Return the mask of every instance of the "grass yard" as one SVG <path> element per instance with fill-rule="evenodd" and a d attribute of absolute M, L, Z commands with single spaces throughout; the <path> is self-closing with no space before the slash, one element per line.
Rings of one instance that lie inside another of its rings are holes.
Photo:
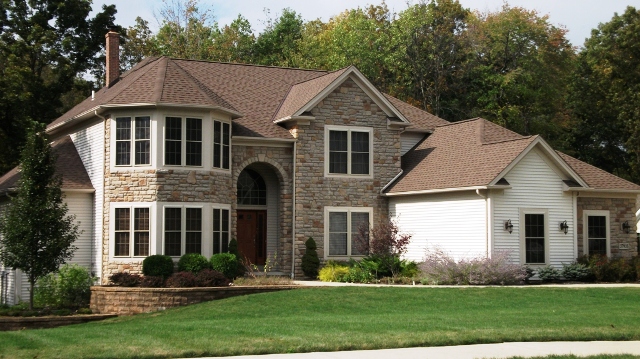
<path fill-rule="evenodd" d="M 619 354 L 621 355 L 599 355 L 583 357 L 572 355 L 553 355 L 542 357 L 526 357 L 526 359 L 636 359 L 640 358 L 640 356 Z M 511 359 L 525 359 L 525 357 L 512 357 Z"/>
<path fill-rule="evenodd" d="M 186 357 L 347 350 L 488 343 L 507 341 L 640 340 L 640 288 L 471 288 L 329 287 L 278 292 L 238 297 L 149 314 L 140 315 L 53 329 L 12 332 L 0 332 L 0 358 L 125 358 Z"/>

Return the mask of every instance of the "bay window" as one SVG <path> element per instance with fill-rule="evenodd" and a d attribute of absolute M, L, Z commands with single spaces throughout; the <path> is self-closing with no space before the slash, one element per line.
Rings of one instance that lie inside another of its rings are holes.
<path fill-rule="evenodd" d="M 165 165 L 176 166 L 202 166 L 202 119 L 199 118 L 165 117 L 165 156 L 164 161 Z"/>

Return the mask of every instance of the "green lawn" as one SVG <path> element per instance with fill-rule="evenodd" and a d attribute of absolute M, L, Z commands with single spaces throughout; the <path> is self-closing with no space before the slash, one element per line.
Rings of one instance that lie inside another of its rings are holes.
<path fill-rule="evenodd" d="M 626 355 L 623 354 L 619 355 L 599 355 L 583 357 L 572 355 L 553 355 L 542 357 L 513 357 L 508 359 L 568 359 L 636 359 L 640 358 L 640 356 L 630 355 Z"/>
<path fill-rule="evenodd" d="M 238 297 L 160 312 L 53 329 L 12 332 L 0 332 L 0 357 L 49 358 L 122 358 L 185 357 L 390 348 L 420 346 L 435 346 L 516 341 L 587 340 L 640 340 L 640 288 L 463 288 L 332 287 L 278 292 Z"/>

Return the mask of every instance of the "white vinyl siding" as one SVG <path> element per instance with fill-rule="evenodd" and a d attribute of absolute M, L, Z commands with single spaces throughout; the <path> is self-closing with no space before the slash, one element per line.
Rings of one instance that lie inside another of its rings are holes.
<path fill-rule="evenodd" d="M 419 142 L 427 135 L 423 133 L 403 132 L 400 137 L 401 139 L 401 155 L 404 155 Z"/>
<path fill-rule="evenodd" d="M 91 236 L 94 257 L 92 260 L 91 271 L 98 276 L 100 276 L 102 261 L 101 251 L 102 247 L 103 204 L 104 192 L 104 179 L 105 149 L 104 145 L 105 127 L 104 122 L 100 121 L 78 131 L 71 135 L 72 140 L 84 165 L 95 191 L 92 195 L 93 199 L 92 207 L 90 212 L 92 216 L 92 227 L 85 230 L 84 235 Z"/>
<path fill-rule="evenodd" d="M 505 189 L 503 193 L 491 192 L 494 203 L 493 227 L 494 231 L 494 251 L 510 251 L 515 262 L 524 263 L 521 252 L 521 231 L 525 230 L 521 222 L 521 213 L 547 213 L 546 217 L 549 236 L 547 240 L 548 245 L 545 249 L 550 264 L 556 267 L 561 267 L 562 263 L 571 263 L 574 259 L 574 242 L 575 226 L 573 208 L 573 199 L 571 194 L 563 192 L 562 183 L 563 179 L 539 150 L 534 148 L 512 169 L 504 177 L 513 188 Z M 511 234 L 504 230 L 504 223 L 510 219 L 514 229 Z M 567 235 L 559 227 L 559 223 L 566 220 L 570 228 Z"/>
<path fill-rule="evenodd" d="M 487 251 L 486 242 L 486 201 L 474 192 L 453 193 L 391 197 L 389 201 L 391 218 L 397 221 L 400 231 L 413 235 L 404 258 L 415 261 L 424 261 L 425 249 L 437 247 L 443 250 L 456 259 L 466 258 L 481 255 L 486 255 Z"/>

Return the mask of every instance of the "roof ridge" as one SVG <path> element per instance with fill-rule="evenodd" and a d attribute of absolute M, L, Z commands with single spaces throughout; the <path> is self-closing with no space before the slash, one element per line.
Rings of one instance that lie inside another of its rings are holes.
<path fill-rule="evenodd" d="M 528 136 L 523 136 L 519 138 L 506 139 L 502 140 L 495 141 L 491 142 L 484 142 L 480 144 L 484 145 L 491 145 L 503 143 L 508 142 L 524 140 L 530 139 L 534 139 L 540 136 L 538 135 L 530 135 Z"/>
<path fill-rule="evenodd" d="M 294 86 L 301 85 L 308 82 L 320 79 L 322 77 L 328 76 L 347 69 L 353 66 L 354 65 L 349 65 L 349 66 L 336 70 L 327 72 L 318 76 L 295 83 L 296 84 L 291 85 L 292 87 Z"/>
<path fill-rule="evenodd" d="M 168 59 L 164 56 L 160 59 L 159 66 L 160 66 L 158 74 L 154 88 L 155 100 L 156 104 L 161 101 L 164 90 L 164 84 L 166 77 L 166 70 L 168 66 Z"/>
<path fill-rule="evenodd" d="M 196 78 L 176 62 L 172 60 L 171 62 L 175 65 L 198 90 L 210 100 L 215 103 L 224 105 L 227 108 L 232 110 L 237 111 L 231 104 L 218 94 L 210 89 L 202 83 Z M 168 68 L 168 62 L 167 65 Z"/>
<path fill-rule="evenodd" d="M 215 61 L 202 60 L 190 59 L 179 58 L 175 57 L 163 56 L 173 60 L 183 61 L 196 62 L 213 63 L 229 65 L 240 66 L 256 67 L 269 68 L 289 70 L 293 70 L 309 72 L 322 72 L 329 73 L 331 72 L 326 70 L 312 69 L 300 68 L 279 66 L 267 65 L 254 64 L 240 63 L 231 62 Z"/>
<path fill-rule="evenodd" d="M 107 89 L 112 89 L 116 86 L 109 87 L 105 86 L 99 91 L 106 90 L 102 93 L 105 93 L 105 98 L 103 102 L 108 102 L 112 100 L 121 93 L 138 80 L 145 74 L 151 70 L 155 65 L 151 65 L 157 61 L 150 61 L 149 63 L 144 65 L 140 69 L 135 71 L 137 74 L 133 77 L 129 86 L 121 86 L 122 88 L 118 91 L 114 91 L 110 96 L 106 96 Z M 145 68 L 146 68 L 146 71 L 139 71 Z M 119 80 L 118 83 L 122 83 Z M 134 75 L 132 74 L 127 76 Z M 157 58 L 160 59 L 162 58 Z"/>

